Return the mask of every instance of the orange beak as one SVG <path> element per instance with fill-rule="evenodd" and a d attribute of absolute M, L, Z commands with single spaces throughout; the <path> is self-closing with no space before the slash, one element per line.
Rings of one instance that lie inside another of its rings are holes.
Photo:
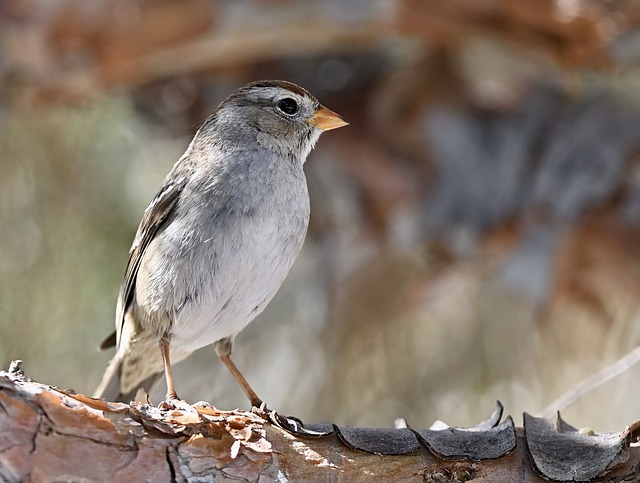
<path fill-rule="evenodd" d="M 340 116 L 334 112 L 323 106 L 320 107 L 309 120 L 309 124 L 322 130 L 327 131 L 345 126 L 349 124 Z"/>

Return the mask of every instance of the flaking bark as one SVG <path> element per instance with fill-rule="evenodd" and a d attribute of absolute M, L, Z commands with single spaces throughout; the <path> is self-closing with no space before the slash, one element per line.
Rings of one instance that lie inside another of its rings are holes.
<path fill-rule="evenodd" d="M 187 405 L 171 410 L 162 410 L 150 405 L 135 403 L 129 405 L 106 402 L 32 381 L 14 367 L 13 372 L 0 372 L 0 479 L 11 482 L 70 481 L 259 481 L 263 483 L 274 481 L 309 482 L 322 481 L 511 482 L 544 482 L 534 471 L 527 453 L 522 430 L 518 429 L 516 450 L 501 458 L 477 462 L 441 460 L 423 446 L 410 454 L 382 456 L 349 449 L 336 435 L 318 439 L 299 438 L 275 426 L 252 412 L 238 410 L 227 412 L 206 408 L 194 409 Z M 607 474 L 607 481 L 638 481 L 640 450 L 632 446 L 625 455 L 626 461 Z"/>

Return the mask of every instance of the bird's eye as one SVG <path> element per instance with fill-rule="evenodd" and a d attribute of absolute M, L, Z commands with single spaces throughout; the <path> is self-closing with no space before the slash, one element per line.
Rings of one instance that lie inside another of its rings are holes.
<path fill-rule="evenodd" d="M 288 115 L 294 115 L 298 110 L 298 104 L 294 99 L 290 98 L 284 98 L 279 101 L 277 106 L 282 112 Z"/>

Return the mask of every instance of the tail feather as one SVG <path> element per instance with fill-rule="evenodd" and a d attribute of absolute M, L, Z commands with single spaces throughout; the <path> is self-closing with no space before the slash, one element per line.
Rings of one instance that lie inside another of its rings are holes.
<path fill-rule="evenodd" d="M 153 373 L 142 381 L 130 391 L 126 393 L 121 392 L 120 374 L 122 362 L 120 358 L 116 355 L 110 362 L 99 385 L 94 394 L 94 398 L 103 398 L 112 402 L 119 402 L 128 403 L 135 400 L 138 391 L 142 388 L 148 395 L 152 389 L 163 374 L 160 372 Z"/>

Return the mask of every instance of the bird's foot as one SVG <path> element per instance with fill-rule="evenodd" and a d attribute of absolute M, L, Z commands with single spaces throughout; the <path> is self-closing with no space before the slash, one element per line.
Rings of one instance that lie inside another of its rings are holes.
<path fill-rule="evenodd" d="M 291 416 L 285 416 L 280 414 L 273 410 L 268 410 L 268 419 L 271 423 L 296 436 L 311 438 L 319 438 L 329 436 L 333 433 L 333 425 L 312 425 L 313 429 L 306 427 L 304 423 L 298 418 Z"/>
<path fill-rule="evenodd" d="M 252 407 L 251 412 L 269 421 L 276 426 L 294 435 L 311 438 L 317 438 L 327 436 L 333 434 L 333 427 L 323 428 L 325 427 L 310 429 L 305 427 L 304 423 L 298 418 L 291 416 L 285 416 L 280 414 L 276 411 L 268 408 L 265 402 L 259 399 L 251 401 Z"/>
<path fill-rule="evenodd" d="M 181 410 L 187 412 L 194 412 L 195 410 L 187 401 L 180 399 L 177 395 L 173 394 L 173 395 L 168 394 L 163 401 L 159 403 L 158 408 L 162 410 Z"/>
<path fill-rule="evenodd" d="M 232 411 L 227 411 L 221 410 L 215 407 L 207 401 L 198 401 L 192 405 L 193 409 L 199 413 L 197 414 L 202 414 L 210 416 L 218 416 L 234 412 Z"/>
<path fill-rule="evenodd" d="M 215 411 L 218 410 L 209 403 L 210 402 L 204 401 L 199 401 L 191 405 L 198 410 Z"/>
<path fill-rule="evenodd" d="M 273 411 L 268 408 L 265 402 L 259 399 L 250 401 L 252 406 L 251 411 L 252 412 L 268 420 L 268 415 Z"/>

